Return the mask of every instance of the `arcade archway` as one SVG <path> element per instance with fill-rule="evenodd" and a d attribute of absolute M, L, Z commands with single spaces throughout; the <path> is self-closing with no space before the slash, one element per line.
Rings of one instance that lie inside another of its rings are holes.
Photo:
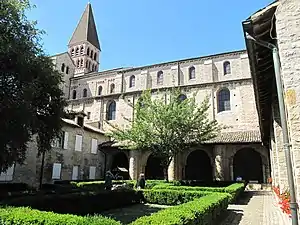
<path fill-rule="evenodd" d="M 164 174 L 163 169 L 162 162 L 161 158 L 157 157 L 152 154 L 148 157 L 147 163 L 145 169 L 145 175 L 146 179 L 153 179 L 157 180 L 164 179 Z"/>
<path fill-rule="evenodd" d="M 121 177 L 124 179 L 129 179 L 129 162 L 128 158 L 124 152 L 119 152 L 113 156 L 112 164 L 111 165 L 111 169 L 114 174 L 119 174 L 117 175 Z M 127 171 L 123 170 L 126 169 Z"/>
<path fill-rule="evenodd" d="M 247 181 L 251 180 L 253 181 L 257 181 L 261 183 L 263 182 L 263 178 L 262 159 L 260 153 L 251 148 L 246 148 L 239 150 L 234 156 L 233 161 L 233 165 L 234 181 L 238 176 L 242 177 L 242 179 Z"/>
<path fill-rule="evenodd" d="M 195 150 L 188 155 L 186 163 L 185 172 L 185 179 L 190 180 L 199 180 L 209 182 L 213 180 L 213 169 L 211 164 L 211 160 L 209 156 L 205 151 L 201 150 Z"/>

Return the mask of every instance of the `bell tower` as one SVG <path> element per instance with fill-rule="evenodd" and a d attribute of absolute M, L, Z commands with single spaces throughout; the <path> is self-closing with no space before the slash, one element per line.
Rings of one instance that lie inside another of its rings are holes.
<path fill-rule="evenodd" d="M 76 28 L 68 45 L 68 51 L 74 63 L 75 67 L 75 71 L 74 76 L 80 76 L 92 72 L 97 72 L 99 69 L 99 62 L 101 50 L 96 27 L 93 14 L 92 8 L 90 3 L 88 3 L 82 16 Z"/>

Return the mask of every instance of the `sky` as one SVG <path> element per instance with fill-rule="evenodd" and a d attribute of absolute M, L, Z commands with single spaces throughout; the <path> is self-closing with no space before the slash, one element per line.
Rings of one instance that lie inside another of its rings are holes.
<path fill-rule="evenodd" d="M 145 0 L 90 0 L 92 5 L 99 38 L 102 50 L 100 58 L 100 70 L 132 66 L 140 66 L 188 58 L 208 55 L 237 50 L 245 49 L 241 23 L 253 13 L 269 4 L 272 0 L 226 0 Z M 27 13 L 29 19 L 38 21 L 37 27 L 47 32 L 43 36 L 42 43 L 47 54 L 52 55 L 67 51 L 67 45 L 89 0 L 30 0 L 36 7 Z"/>

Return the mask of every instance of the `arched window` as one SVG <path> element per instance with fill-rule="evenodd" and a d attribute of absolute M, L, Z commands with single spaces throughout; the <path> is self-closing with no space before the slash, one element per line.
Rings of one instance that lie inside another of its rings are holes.
<path fill-rule="evenodd" d="M 230 101 L 230 91 L 226 88 L 221 89 L 218 93 L 217 97 L 218 105 L 218 112 L 227 111 L 231 110 Z"/>
<path fill-rule="evenodd" d="M 88 59 L 86 62 L 86 68 L 88 68 Z"/>
<path fill-rule="evenodd" d="M 93 55 L 94 53 L 92 49 L 91 51 L 91 55 L 90 56 L 93 60 Z"/>
<path fill-rule="evenodd" d="M 88 69 L 91 70 L 91 62 L 89 61 L 88 65 Z"/>
<path fill-rule="evenodd" d="M 75 56 L 75 50 L 74 47 L 71 51 L 71 56 Z"/>
<path fill-rule="evenodd" d="M 223 67 L 224 71 L 224 75 L 229 74 L 231 74 L 231 67 L 230 62 L 226 61 L 225 63 L 224 61 Z"/>
<path fill-rule="evenodd" d="M 73 90 L 72 95 L 72 99 L 76 99 L 77 95 L 76 97 L 77 93 L 76 90 Z"/>
<path fill-rule="evenodd" d="M 159 71 L 157 74 L 157 83 L 158 85 L 162 85 L 163 83 L 163 71 Z"/>
<path fill-rule="evenodd" d="M 115 84 L 111 84 L 110 87 L 110 93 L 114 93 L 115 91 Z"/>
<path fill-rule="evenodd" d="M 133 75 L 131 76 L 130 77 L 129 82 L 129 86 L 130 88 L 135 86 L 135 76 Z"/>
<path fill-rule="evenodd" d="M 61 71 L 64 72 L 65 68 L 65 64 L 63 63 L 61 66 Z"/>
<path fill-rule="evenodd" d="M 83 89 L 83 97 L 87 97 L 87 89 Z"/>
<path fill-rule="evenodd" d="M 114 101 L 110 102 L 108 105 L 107 116 L 107 120 L 115 120 L 116 118 L 116 102 Z"/>
<path fill-rule="evenodd" d="M 98 89 L 98 95 L 101 95 L 102 93 L 102 86 L 99 86 Z"/>
<path fill-rule="evenodd" d="M 84 55 L 84 47 L 82 45 L 80 48 L 80 54 L 83 55 Z"/>
<path fill-rule="evenodd" d="M 87 49 L 87 54 L 89 57 L 90 51 L 89 46 Z"/>
<path fill-rule="evenodd" d="M 82 58 L 81 61 L 81 62 L 80 66 L 83 67 L 84 66 L 84 62 Z"/>
<path fill-rule="evenodd" d="M 178 100 L 181 102 L 185 100 L 186 98 L 187 100 L 187 96 L 185 94 L 181 94 L 178 96 Z"/>
<path fill-rule="evenodd" d="M 66 70 L 66 74 L 69 74 L 69 67 L 67 65 Z"/>
<path fill-rule="evenodd" d="M 95 66 L 95 70 L 97 73 L 98 69 L 98 66 L 96 64 Z"/>
<path fill-rule="evenodd" d="M 189 68 L 189 79 L 195 79 L 195 67 L 193 66 Z"/>
<path fill-rule="evenodd" d="M 79 48 L 77 46 L 76 51 L 76 56 L 79 56 Z"/>
<path fill-rule="evenodd" d="M 78 58 L 77 62 L 77 66 L 79 69 L 80 65 L 80 60 Z"/>
<path fill-rule="evenodd" d="M 97 53 L 95 51 L 94 58 L 95 62 L 97 59 Z"/>

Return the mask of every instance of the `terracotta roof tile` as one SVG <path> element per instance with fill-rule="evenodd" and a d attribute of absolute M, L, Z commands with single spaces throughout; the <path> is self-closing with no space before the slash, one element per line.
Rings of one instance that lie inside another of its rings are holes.
<path fill-rule="evenodd" d="M 206 144 L 212 144 L 225 143 L 256 143 L 261 142 L 261 136 L 259 131 L 253 130 L 251 131 L 246 131 L 228 132 L 220 133 L 217 137 L 210 140 L 203 142 Z"/>

